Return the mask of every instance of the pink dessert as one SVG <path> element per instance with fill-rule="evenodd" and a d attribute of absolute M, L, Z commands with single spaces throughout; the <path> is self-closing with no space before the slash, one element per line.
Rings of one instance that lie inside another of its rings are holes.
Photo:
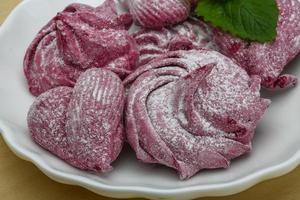
<path fill-rule="evenodd" d="M 57 39 L 55 31 L 55 24 L 53 20 L 52 20 L 40 31 L 36 37 L 27 50 L 24 60 L 24 71 L 28 84 L 30 92 L 35 96 L 37 96 L 48 90 L 58 86 L 68 86 L 72 87 L 74 85 L 82 70 L 71 65 L 66 63 L 63 59 L 59 52 L 57 45 Z"/>
<path fill-rule="evenodd" d="M 83 21 L 89 25 L 92 25 L 98 28 L 110 28 L 122 30 L 127 29 L 131 26 L 133 21 L 132 16 L 128 13 L 126 13 L 118 14 L 115 1 L 113 0 L 105 0 L 105 2 L 101 5 L 95 8 L 91 6 L 83 4 L 77 3 L 75 3 L 71 4 L 64 9 L 63 12 L 71 14 L 72 13 L 81 21 Z"/>
<path fill-rule="evenodd" d="M 260 98 L 260 78 L 256 76 L 249 77 L 247 73 L 230 59 L 215 51 L 201 49 L 203 50 L 177 51 L 171 52 L 139 68 L 125 79 L 124 83 L 128 90 L 125 121 L 128 141 L 136 153 L 138 159 L 147 163 L 159 163 L 176 169 L 182 179 L 189 178 L 202 169 L 225 168 L 229 166 L 230 160 L 251 151 L 251 142 L 256 126 L 270 103 L 269 100 Z"/>
<path fill-rule="evenodd" d="M 74 12 L 62 12 L 57 15 L 55 19 L 56 21 L 56 31 L 58 39 L 58 47 L 65 61 L 74 65 L 79 68 L 84 69 L 95 67 L 101 68 L 105 67 L 123 76 L 129 74 L 135 67 L 138 56 L 135 40 L 133 38 L 125 28 L 130 24 L 130 19 L 119 18 L 116 10 L 108 9 L 102 9 L 102 7 L 106 8 L 108 3 L 114 3 L 108 7 L 116 9 L 114 1 L 107 1 L 100 8 L 104 11 L 100 11 L 99 7 L 92 12 L 88 11 Z M 128 13 L 123 15 L 128 16 Z"/>
<path fill-rule="evenodd" d="M 73 156 L 69 150 L 69 144 L 66 137 L 65 127 L 66 117 L 67 108 L 72 94 L 72 88 L 62 86 L 64 87 L 59 87 L 49 90 L 38 97 L 32 105 L 28 113 L 27 120 L 28 126 L 31 136 L 33 140 L 44 148 L 48 150 L 52 153 L 58 156 L 67 162 L 72 163 Z"/>
<path fill-rule="evenodd" d="M 160 0 L 127 0 L 125 2 L 136 23 L 144 27 L 151 28 L 161 28 L 166 26 L 170 26 L 182 22 L 188 18 L 191 8 L 191 4 L 189 0 L 164 0 L 166 1 Z"/>
<path fill-rule="evenodd" d="M 297 0 L 276 0 L 280 11 L 280 15 L 277 27 L 277 37 L 275 41 L 270 43 L 264 44 L 253 42 L 248 42 L 231 36 L 218 30 L 214 30 L 214 38 L 221 52 L 237 61 L 250 75 L 257 75 L 261 77 L 263 86 L 270 89 L 291 87 L 297 83 L 297 79 L 295 76 L 287 74 L 281 74 L 285 67 L 291 60 L 297 56 L 300 51 L 300 2 Z"/>
<path fill-rule="evenodd" d="M 118 16 L 114 0 L 107 0 L 100 6 L 95 8 L 82 4 L 72 4 L 67 7 L 55 17 L 40 31 L 27 50 L 24 60 L 24 71 L 29 87 L 30 92 L 36 96 L 52 88 L 59 86 L 68 86 L 72 87 L 81 73 L 88 68 L 95 67 L 110 69 L 123 77 L 130 73 L 135 67 L 135 63 L 138 57 L 138 55 L 134 40 L 126 30 L 131 25 L 132 21 L 131 16 L 127 13 Z"/>
<path fill-rule="evenodd" d="M 163 28 L 159 30 L 154 30 L 145 28 L 133 34 L 136 41 L 140 54 L 138 65 L 139 66 L 143 65 L 154 59 L 158 57 L 162 54 L 164 54 L 170 51 L 183 50 L 187 50 L 205 48 L 213 49 L 216 48 L 211 40 L 211 34 L 208 26 L 201 21 L 194 19 L 190 19 L 186 21 L 173 27 L 167 28 Z"/>
<path fill-rule="evenodd" d="M 104 172 L 110 171 L 112 168 L 110 164 L 117 158 L 122 148 L 124 139 L 122 119 L 124 103 L 124 88 L 122 82 L 117 75 L 107 70 L 97 69 L 89 69 L 83 74 L 79 78 L 74 88 L 73 92 L 67 112 L 66 129 L 66 134 L 70 144 L 70 148 L 76 158 L 76 166 L 80 166 L 80 168 Z"/>
<path fill-rule="evenodd" d="M 99 69 L 90 69 L 81 75 L 74 89 L 62 86 L 49 90 L 38 97 L 29 110 L 27 120 L 30 133 L 34 141 L 43 147 L 72 165 L 80 169 L 99 172 L 106 172 L 112 169 L 111 164 L 118 156 L 122 148 L 124 139 L 123 132 L 122 118 L 124 102 L 124 88 L 121 80 L 114 73 L 107 70 Z"/>

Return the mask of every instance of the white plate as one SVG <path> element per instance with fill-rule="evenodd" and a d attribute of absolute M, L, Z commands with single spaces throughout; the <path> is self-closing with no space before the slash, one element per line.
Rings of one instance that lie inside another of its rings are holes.
<path fill-rule="evenodd" d="M 10 148 L 19 156 L 24 159 L 32 162 L 50 177 L 57 181 L 69 184 L 79 185 L 102 195 L 123 198 L 135 197 L 180 199 L 188 199 L 205 196 L 216 196 L 233 194 L 246 189 L 261 181 L 282 175 L 294 169 L 300 163 L 300 87 L 274 94 L 264 92 L 264 96 L 271 98 L 273 103 L 258 127 L 254 140 L 252 153 L 234 161 L 229 169 L 223 170 L 203 171 L 188 181 L 180 181 L 177 175 L 173 170 L 159 166 L 148 165 L 138 162 L 129 147 L 125 148 L 118 161 L 114 163 L 114 170 L 108 174 L 93 174 L 75 169 L 41 148 L 30 139 L 26 124 L 26 115 L 29 108 L 34 99 L 28 92 L 26 82 L 23 75 L 22 63 L 24 54 L 27 47 L 41 27 L 54 15 L 68 4 L 75 1 L 69 0 L 28 0 L 21 3 L 12 13 L 0 29 L 0 131 Z M 290 72 L 300 77 L 300 56 L 289 66 Z M 102 0 L 88 0 L 80 2 L 95 5 L 99 4 Z"/>

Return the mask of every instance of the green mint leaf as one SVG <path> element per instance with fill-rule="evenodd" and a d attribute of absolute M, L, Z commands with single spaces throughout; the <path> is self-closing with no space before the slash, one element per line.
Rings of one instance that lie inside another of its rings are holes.
<path fill-rule="evenodd" d="M 202 17 L 206 21 L 219 28 L 224 31 L 228 32 L 235 36 L 245 39 L 253 41 L 264 42 L 268 42 L 272 41 L 276 38 L 277 32 L 276 30 L 279 13 L 277 5 L 276 0 L 209 0 L 199 0 L 196 9 L 197 16 Z"/>

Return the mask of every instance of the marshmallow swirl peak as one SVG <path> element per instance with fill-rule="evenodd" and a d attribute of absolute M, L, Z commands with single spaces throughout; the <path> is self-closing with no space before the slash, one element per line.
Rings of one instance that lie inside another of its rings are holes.
<path fill-rule="evenodd" d="M 182 179 L 189 178 L 202 169 L 225 168 L 229 166 L 230 160 L 251 151 L 251 142 L 256 126 L 270 103 L 267 99 L 260 98 L 260 78 L 256 76 L 249 77 L 245 71 L 228 58 L 215 51 L 201 49 L 203 50 L 177 51 L 171 52 L 162 56 L 139 68 L 123 81 L 127 90 L 127 99 L 125 111 L 125 122 L 128 142 L 135 151 L 138 159 L 147 163 L 158 163 L 176 169 Z"/>

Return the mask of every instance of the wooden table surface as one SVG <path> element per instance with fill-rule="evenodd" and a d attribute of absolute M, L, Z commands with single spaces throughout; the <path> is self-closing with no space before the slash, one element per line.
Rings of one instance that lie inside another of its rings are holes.
<path fill-rule="evenodd" d="M 7 200 L 20 200 L 18 199 L 27 200 L 51 200 L 56 199 L 61 200 L 65 200 L 69 199 L 74 200 L 100 200 L 109 199 L 111 198 L 102 197 L 79 187 L 60 184 L 52 180 L 46 176 L 31 163 L 22 160 L 15 156 L 8 148 L 0 136 L 0 199 Z M 216 198 L 203 198 L 200 200 L 251 200 L 255 199 L 274 200 L 300 200 L 300 166 L 292 172 L 282 177 L 261 183 L 244 192 L 232 196 Z M 19 2 L 19 0 L 0 0 L 0 25 L 9 13 Z"/>

